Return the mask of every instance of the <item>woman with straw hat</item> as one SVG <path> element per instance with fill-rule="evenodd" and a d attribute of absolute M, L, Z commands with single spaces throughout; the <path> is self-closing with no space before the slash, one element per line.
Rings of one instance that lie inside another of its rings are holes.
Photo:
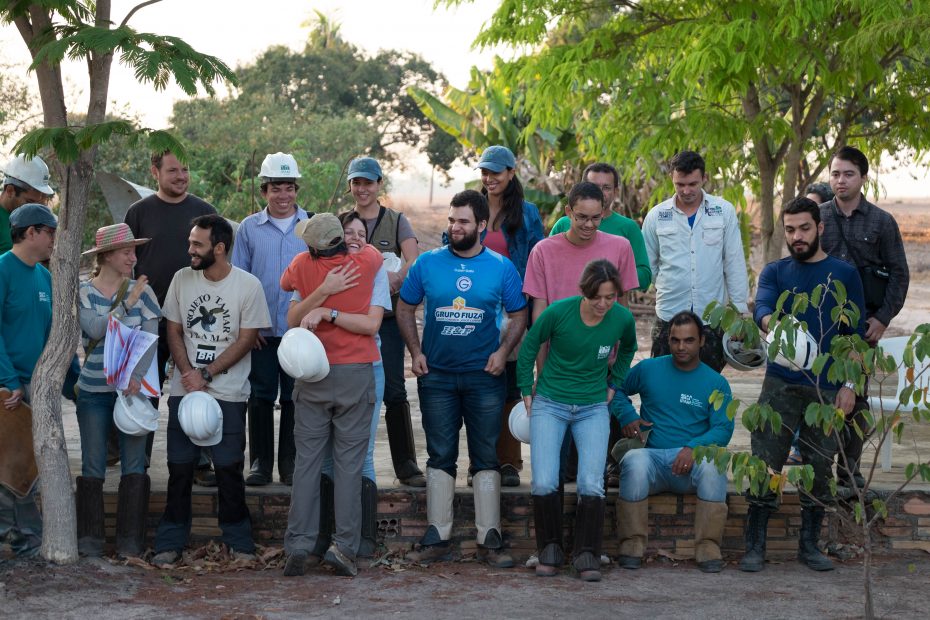
<path fill-rule="evenodd" d="M 96 257 L 91 280 L 81 283 L 79 291 L 79 315 L 86 357 L 78 381 L 77 413 L 82 447 L 82 475 L 77 478 L 77 501 L 79 550 L 82 555 L 97 556 L 102 554 L 105 535 L 102 489 L 106 470 L 107 440 L 113 421 L 114 406 L 117 400 L 116 387 L 107 383 L 103 365 L 103 357 L 108 320 L 111 315 L 129 328 L 137 327 L 156 336 L 161 311 L 156 297 L 144 275 L 131 279 L 136 261 L 135 247 L 145 243 L 150 239 L 135 239 L 128 225 L 121 223 L 97 229 L 96 245 L 83 255 Z M 121 475 L 118 495 L 117 534 L 117 553 L 123 556 L 138 556 L 144 551 L 145 521 L 148 511 L 150 481 L 146 471 L 146 436 L 129 435 L 119 432 Z M 138 395 L 143 377 L 155 356 L 157 347 L 152 345 L 133 370 L 125 395 Z"/>

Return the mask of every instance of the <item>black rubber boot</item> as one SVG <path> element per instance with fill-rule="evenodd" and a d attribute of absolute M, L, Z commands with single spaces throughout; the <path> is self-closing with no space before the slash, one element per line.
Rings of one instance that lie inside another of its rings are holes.
<path fill-rule="evenodd" d="M 121 478 L 118 493 L 118 501 L 116 525 L 116 550 L 119 557 L 140 557 L 145 550 L 145 539 L 150 493 L 150 477 L 145 474 L 129 474 Z"/>
<path fill-rule="evenodd" d="M 410 413 L 410 404 L 406 401 L 396 403 L 386 404 L 385 415 L 385 420 L 393 466 L 395 471 L 395 475 L 402 484 L 415 487 L 426 487 L 426 479 L 416 462 L 416 456 L 414 439 Z"/>
<path fill-rule="evenodd" d="M 747 572 L 759 572 L 765 568 L 765 561 L 767 525 L 771 511 L 766 507 L 754 505 L 750 505 L 745 526 L 745 553 L 739 564 L 740 570 Z"/>
<path fill-rule="evenodd" d="M 827 571 L 835 569 L 832 561 L 819 550 L 818 544 L 824 513 L 823 508 L 818 507 L 802 508 L 801 514 L 802 523 L 799 535 L 799 544 L 798 559 L 804 564 L 815 571 Z"/>
<path fill-rule="evenodd" d="M 575 536 L 572 565 L 582 581 L 601 581 L 600 564 L 605 506 L 605 501 L 604 497 L 588 496 L 579 496 L 575 520 Z"/>
<path fill-rule="evenodd" d="M 296 451 L 294 435 L 294 416 L 295 408 L 293 401 L 281 401 L 278 446 L 278 470 L 281 483 L 289 486 L 293 485 L 293 478 L 295 463 Z"/>
<path fill-rule="evenodd" d="M 272 472 L 274 460 L 274 441 L 273 424 L 274 402 L 251 398 L 248 403 L 248 428 L 250 463 L 250 472 L 245 482 L 249 486 L 264 486 L 272 482 Z"/>
<path fill-rule="evenodd" d="M 321 475 L 320 486 L 320 507 L 319 530 L 316 544 L 311 554 L 321 560 L 330 546 L 332 541 L 332 537 L 335 531 L 334 486 L 333 480 L 325 475 Z"/>
<path fill-rule="evenodd" d="M 105 536 L 103 495 L 102 489 L 104 480 L 99 478 L 77 477 L 76 482 L 76 501 L 78 548 L 80 555 L 90 557 L 99 557 L 103 555 Z"/>
<path fill-rule="evenodd" d="M 376 483 L 367 477 L 363 477 L 361 491 L 361 513 L 362 517 L 360 545 L 357 553 L 357 557 L 369 558 L 374 557 L 378 547 L 377 537 L 378 529 L 377 511 L 378 505 L 378 492 Z"/>
<path fill-rule="evenodd" d="M 561 495 L 557 492 L 544 495 L 533 495 L 534 518 L 538 559 L 536 570 L 536 576 L 554 576 L 558 574 L 564 561 L 563 540 L 562 509 Z"/>

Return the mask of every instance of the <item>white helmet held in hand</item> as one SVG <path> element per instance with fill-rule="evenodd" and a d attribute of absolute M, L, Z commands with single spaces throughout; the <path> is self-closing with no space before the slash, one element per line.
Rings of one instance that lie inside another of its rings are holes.
<path fill-rule="evenodd" d="M 212 446 L 218 444 L 222 440 L 223 428 L 223 416 L 221 408 L 215 398 L 203 391 L 190 392 L 181 400 L 178 411 L 178 417 L 182 429 L 194 444 L 200 446 Z"/>
<path fill-rule="evenodd" d="M 530 444 L 530 418 L 527 414 L 526 406 L 524 401 L 520 400 L 511 410 L 508 422 L 510 433 L 517 439 L 523 443 Z"/>
<path fill-rule="evenodd" d="M 788 345 L 790 336 L 787 331 L 782 331 L 778 354 L 772 362 L 791 370 L 810 370 L 819 352 L 818 344 L 811 334 L 802 327 L 800 323 L 796 323 L 794 329 L 794 355 L 789 357 Z M 766 341 L 770 344 L 774 342 L 776 329 L 774 328 L 766 335 Z"/>
<path fill-rule="evenodd" d="M 296 327 L 288 330 L 283 337 L 277 351 L 278 361 L 285 372 L 296 380 L 311 382 L 318 382 L 327 376 L 330 368 L 326 352 L 319 338 L 309 330 L 300 327 Z"/>
<path fill-rule="evenodd" d="M 280 152 L 266 155 L 262 163 L 259 176 L 265 181 L 272 182 L 297 179 L 301 178 L 295 158 L 290 154 Z"/>
<path fill-rule="evenodd" d="M 124 395 L 121 391 L 117 391 L 117 399 L 113 412 L 115 424 L 120 431 L 127 435 L 136 436 L 144 436 L 157 430 L 159 413 L 147 398 L 138 394 L 129 396 Z"/>
<path fill-rule="evenodd" d="M 722 340 L 723 351 L 726 362 L 732 367 L 738 370 L 745 371 L 749 371 L 764 367 L 767 360 L 767 349 L 760 341 L 755 347 L 749 348 L 745 342 L 732 340 L 729 334 L 724 333 Z"/>

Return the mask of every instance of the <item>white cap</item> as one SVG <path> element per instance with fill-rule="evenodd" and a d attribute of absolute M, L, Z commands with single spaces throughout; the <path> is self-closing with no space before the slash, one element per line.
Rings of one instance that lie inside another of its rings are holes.
<path fill-rule="evenodd" d="M 39 156 L 27 159 L 24 155 L 18 155 L 4 166 L 5 177 L 2 185 L 12 184 L 20 187 L 24 184 L 46 195 L 50 196 L 54 194 L 54 190 L 49 185 L 50 177 L 49 168 Z"/>
<path fill-rule="evenodd" d="M 261 166 L 259 175 L 262 179 L 271 181 L 302 178 L 295 159 L 291 154 L 280 152 L 272 154 L 268 154 L 264 159 Z"/>

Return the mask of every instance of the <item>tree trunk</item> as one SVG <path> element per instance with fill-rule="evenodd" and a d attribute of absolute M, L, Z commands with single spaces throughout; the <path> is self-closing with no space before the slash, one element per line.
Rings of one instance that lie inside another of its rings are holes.
<path fill-rule="evenodd" d="M 763 265 L 781 258 L 782 247 L 784 238 L 783 231 L 779 232 L 780 227 L 776 226 L 776 220 L 774 210 L 774 203 L 775 199 L 774 192 L 777 169 L 777 164 L 759 160 L 760 180 L 760 231 L 763 254 Z"/>
<path fill-rule="evenodd" d="M 39 474 L 43 516 L 42 556 L 48 560 L 61 564 L 74 562 L 78 559 L 75 505 L 61 410 L 61 389 L 67 369 L 77 348 L 78 339 L 76 302 L 83 226 L 92 177 L 92 160 L 96 152 L 96 148 L 82 154 L 81 159 L 67 167 L 53 161 L 62 186 L 62 199 L 54 249 L 50 264 L 52 277 L 53 301 L 52 325 L 48 341 L 34 371 L 33 393 L 33 425 L 34 447 Z"/>

